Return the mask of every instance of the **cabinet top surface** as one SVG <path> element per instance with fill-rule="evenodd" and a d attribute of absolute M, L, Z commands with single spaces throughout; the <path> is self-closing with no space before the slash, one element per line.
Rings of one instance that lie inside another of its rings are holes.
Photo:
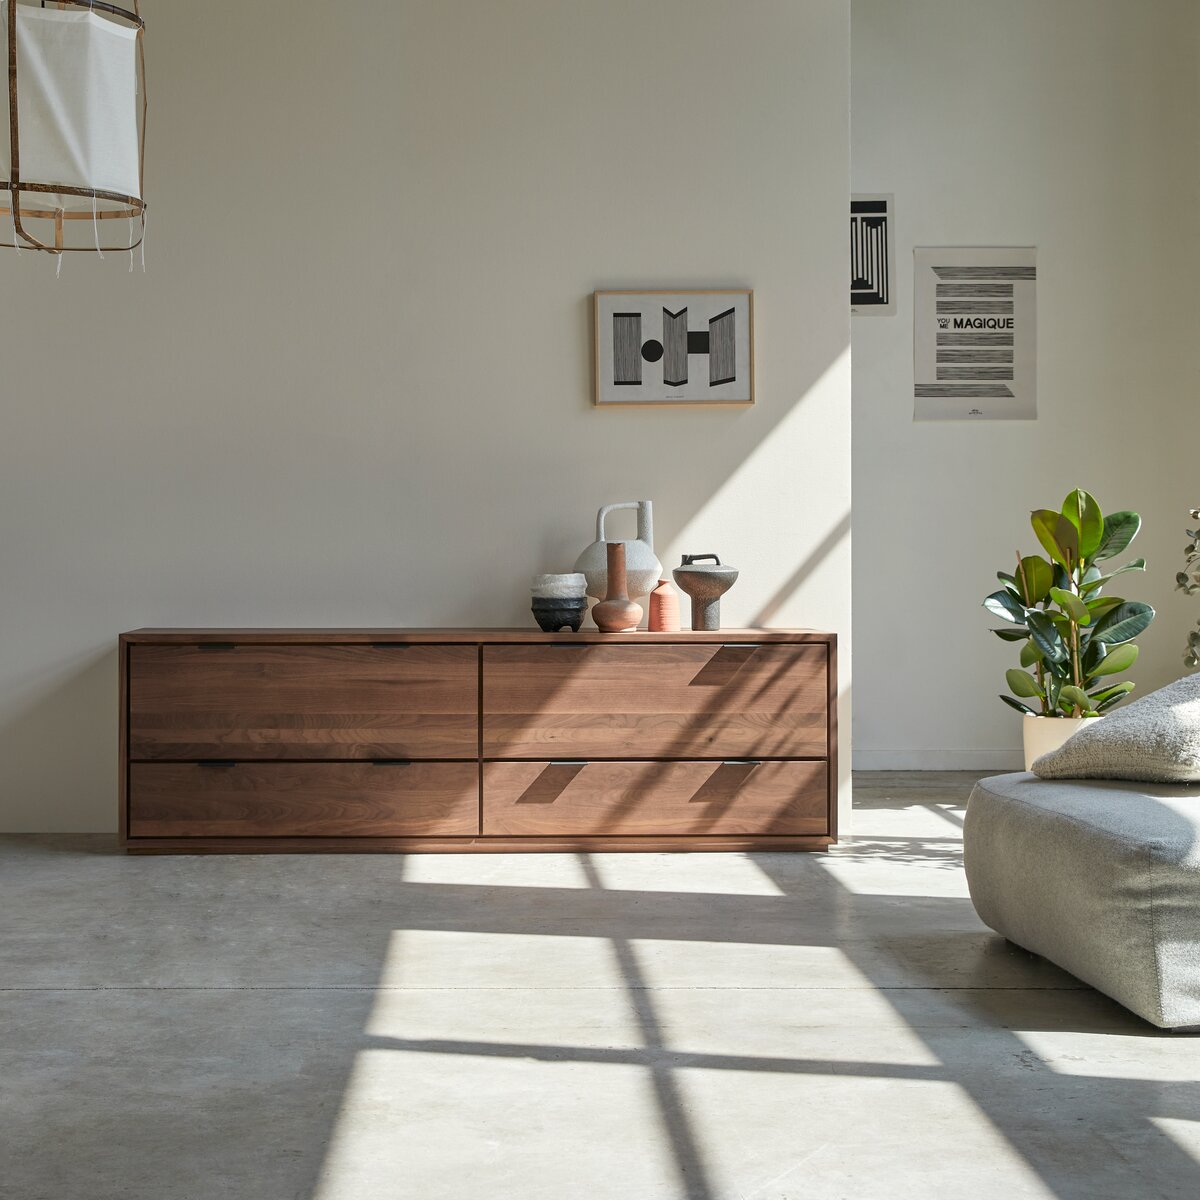
<path fill-rule="evenodd" d="M 732 628 L 709 632 L 684 631 L 664 633 L 641 630 L 627 633 L 605 634 L 596 629 L 548 634 L 534 628 L 140 628 L 120 635 L 122 642 L 137 644 L 184 644 L 234 642 L 251 644 L 370 643 L 502 644 L 507 643 L 611 644 L 726 643 L 741 641 L 764 643 L 835 643 L 837 634 L 807 629 Z"/>

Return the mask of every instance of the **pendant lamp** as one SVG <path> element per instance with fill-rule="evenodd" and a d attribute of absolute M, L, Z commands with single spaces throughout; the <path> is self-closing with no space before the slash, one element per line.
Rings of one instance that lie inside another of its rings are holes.
<path fill-rule="evenodd" d="M 143 194 L 144 136 L 146 104 L 144 72 L 144 24 L 136 0 L 130 10 L 96 0 L 49 0 L 45 3 L 0 0 L 8 63 L 8 136 L 0 139 L 0 245 L 59 254 L 66 252 L 132 251 L 144 238 L 146 207 Z"/>

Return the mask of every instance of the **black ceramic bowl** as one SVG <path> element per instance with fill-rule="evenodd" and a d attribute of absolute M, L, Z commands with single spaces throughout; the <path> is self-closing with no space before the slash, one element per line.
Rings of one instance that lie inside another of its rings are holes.
<path fill-rule="evenodd" d="M 538 625 L 544 632 L 556 632 L 565 626 L 573 632 L 578 632 L 588 608 L 587 596 L 575 597 L 532 598 L 531 610 Z"/>

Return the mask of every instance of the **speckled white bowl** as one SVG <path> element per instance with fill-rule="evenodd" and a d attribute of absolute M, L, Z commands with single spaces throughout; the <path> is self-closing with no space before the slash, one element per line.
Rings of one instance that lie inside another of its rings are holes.
<path fill-rule="evenodd" d="M 563 574 L 545 574 L 533 576 L 531 592 L 533 598 L 571 598 L 584 597 L 586 593 L 586 577 L 581 573 L 567 573 Z"/>

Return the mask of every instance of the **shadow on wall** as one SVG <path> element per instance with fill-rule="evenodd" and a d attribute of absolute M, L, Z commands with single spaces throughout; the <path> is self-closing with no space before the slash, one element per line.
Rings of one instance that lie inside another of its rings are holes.
<path fill-rule="evenodd" d="M 115 828 L 117 776 L 117 723 L 118 657 L 115 644 L 106 651 L 76 657 L 25 682 L 7 683 L 8 701 L 0 712 L 0 760 L 5 781 L 3 819 L 8 828 L 31 830 L 63 829 L 60 813 L 88 813 L 88 818 L 73 823 L 72 832 L 101 832 Z"/>

